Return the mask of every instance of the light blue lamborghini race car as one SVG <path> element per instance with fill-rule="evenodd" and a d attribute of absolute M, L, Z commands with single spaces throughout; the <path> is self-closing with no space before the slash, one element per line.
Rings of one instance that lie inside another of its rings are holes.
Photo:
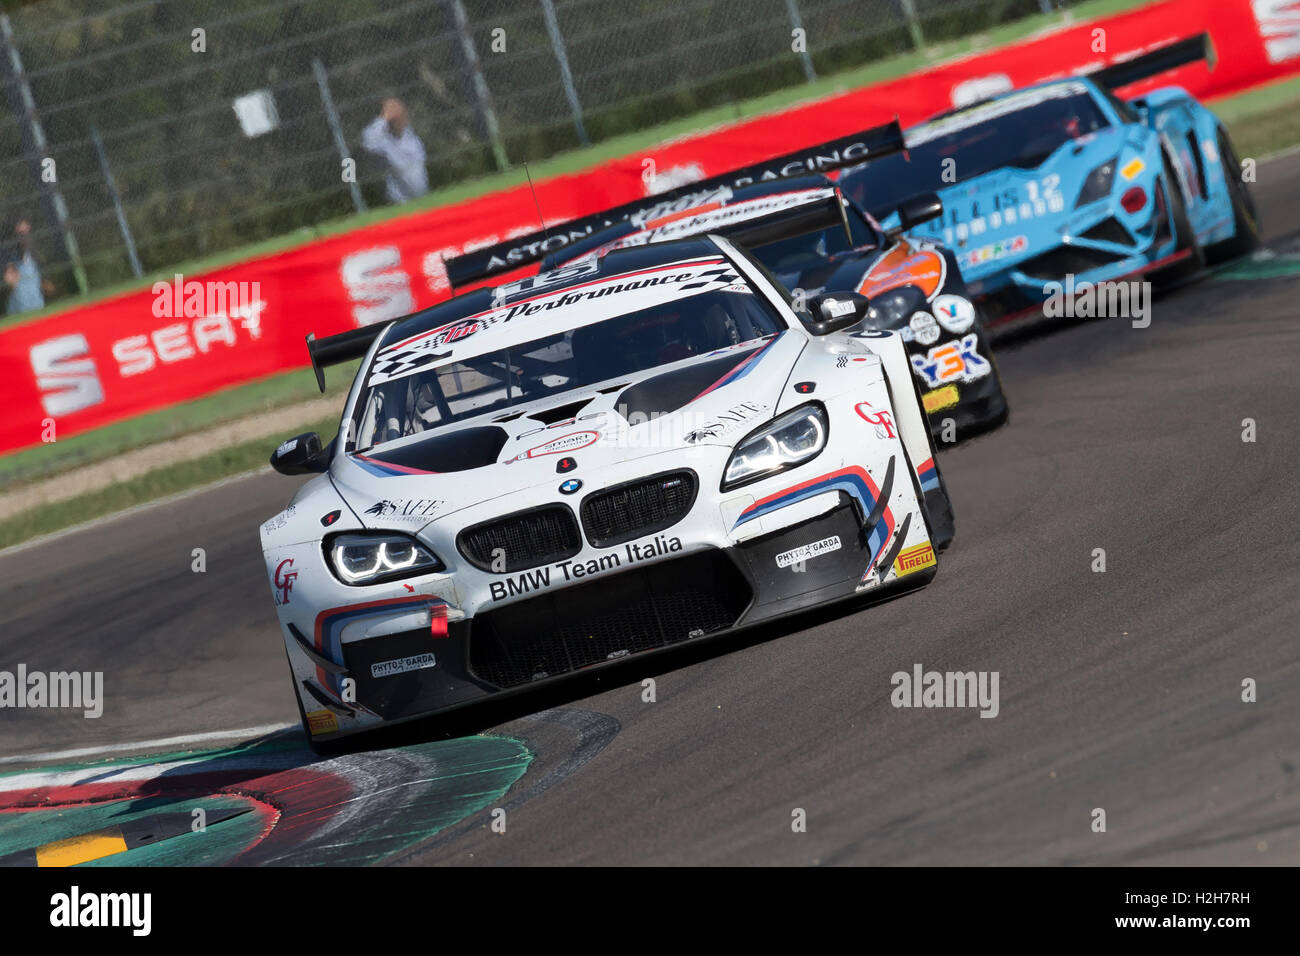
<path fill-rule="evenodd" d="M 940 240 L 955 251 L 970 293 L 980 300 L 987 317 L 1004 319 L 1034 311 L 1071 276 L 1074 286 L 1146 275 L 1159 286 L 1196 273 L 1205 265 L 1244 254 L 1257 246 L 1259 233 L 1255 207 L 1227 132 L 1214 114 L 1179 87 L 1163 87 L 1126 101 L 1113 90 L 1210 56 L 1208 37 L 1202 34 L 1085 76 L 1039 84 L 954 110 L 906 131 L 907 150 L 843 172 L 839 183 L 845 195 L 890 226 L 889 213 L 910 195 L 933 190 L 942 199 L 943 215 L 908 231 L 917 238 Z"/>

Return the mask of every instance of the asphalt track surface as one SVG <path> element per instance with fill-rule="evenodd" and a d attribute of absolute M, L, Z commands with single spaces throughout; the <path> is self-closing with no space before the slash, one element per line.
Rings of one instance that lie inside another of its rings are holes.
<path fill-rule="evenodd" d="M 1155 302 L 1149 329 L 1108 318 L 1014 337 L 997 352 L 1013 411 L 1009 426 L 940 455 L 958 518 L 958 537 L 928 589 L 872 608 L 843 607 L 772 628 L 623 664 L 514 704 L 474 713 L 462 726 L 528 742 L 534 761 L 498 803 L 510 812 L 506 834 L 492 833 L 485 808 L 385 859 L 409 863 L 1300 864 L 1300 669 L 1296 654 L 1300 615 L 1300 398 L 1297 278 L 1198 281 Z M 258 548 L 257 526 L 291 497 L 293 481 L 269 474 L 248 478 L 0 556 L 6 622 L 0 630 L 0 666 L 105 671 L 107 711 L 95 721 L 62 711 L 7 710 L 0 715 L 0 753 L 20 755 L 297 720 Z M 892 673 L 927 669 L 999 672 L 1001 712 L 992 720 L 969 710 L 891 707 Z M 1289 249 L 1300 226 L 1300 154 L 1261 165 L 1256 193 L 1271 247 Z M 191 571 L 192 548 L 206 549 L 206 573 Z M 657 702 L 642 702 L 643 678 L 656 678 Z M 1241 701 L 1243 679 L 1257 681 L 1258 702 Z M 1092 832 L 1094 807 L 1106 810 L 1106 833 Z M 791 832 L 794 810 L 807 811 L 807 832 Z M 1244 418 L 1257 422 L 1257 441 L 1242 442 Z M 1107 571 L 1092 571 L 1095 548 L 1105 548 Z"/>

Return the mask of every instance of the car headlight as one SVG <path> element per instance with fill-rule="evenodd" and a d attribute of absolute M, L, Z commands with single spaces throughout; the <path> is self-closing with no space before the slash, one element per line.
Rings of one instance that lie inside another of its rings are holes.
<path fill-rule="evenodd" d="M 889 330 L 898 328 L 906 324 L 913 314 L 926 309 L 926 298 L 920 289 L 913 285 L 905 285 L 871 298 L 867 318 L 861 323 L 864 328 L 880 330 Z"/>
<path fill-rule="evenodd" d="M 747 437 L 737 445 L 727 465 L 721 490 L 725 491 L 804 463 L 815 457 L 824 449 L 827 438 L 827 425 L 825 412 L 820 405 L 811 404 L 802 406 L 775 419 Z"/>
<path fill-rule="evenodd" d="M 325 548 L 329 564 L 337 577 L 345 584 L 359 586 L 429 573 L 444 569 L 441 561 L 427 548 L 414 538 L 396 533 L 362 534 L 339 534 L 327 540 Z"/>
<path fill-rule="evenodd" d="M 1117 165 L 1118 156 L 1094 168 L 1085 180 L 1076 203 L 1077 208 L 1104 198 L 1110 194 Z"/>

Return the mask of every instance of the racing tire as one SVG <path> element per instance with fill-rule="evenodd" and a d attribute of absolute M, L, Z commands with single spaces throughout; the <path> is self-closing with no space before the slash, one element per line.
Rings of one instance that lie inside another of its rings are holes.
<path fill-rule="evenodd" d="M 922 498 L 923 509 L 928 523 L 932 541 L 937 552 L 947 551 L 955 536 L 955 520 L 941 471 L 939 477 L 940 489 L 928 492 Z"/>
<path fill-rule="evenodd" d="M 1260 233 L 1256 206 L 1247 184 L 1240 176 L 1240 163 L 1226 132 L 1221 127 L 1218 132 L 1218 148 L 1226 186 L 1231 196 L 1234 225 L 1234 236 L 1205 248 L 1206 258 L 1209 263 L 1215 264 L 1247 255 L 1260 245 Z"/>
<path fill-rule="evenodd" d="M 1185 202 L 1171 163 L 1166 156 L 1164 163 L 1164 173 L 1161 184 L 1171 215 L 1173 232 L 1176 241 L 1175 252 L 1188 251 L 1189 255 L 1175 263 L 1155 271 L 1151 277 L 1157 287 L 1163 289 L 1183 281 L 1200 272 L 1205 266 L 1205 253 L 1197 238 L 1187 215 Z"/>

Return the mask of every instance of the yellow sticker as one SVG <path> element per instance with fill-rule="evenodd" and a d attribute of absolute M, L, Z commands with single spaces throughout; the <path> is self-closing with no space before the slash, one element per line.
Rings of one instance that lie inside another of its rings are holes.
<path fill-rule="evenodd" d="M 337 717 L 327 709 L 321 709 L 310 712 L 306 715 L 311 734 L 316 735 L 336 732 L 339 728 Z"/>
<path fill-rule="evenodd" d="M 923 407 L 927 413 L 938 411 L 956 405 L 959 400 L 958 388 L 954 385 L 948 385 L 923 394 Z"/>
<path fill-rule="evenodd" d="M 904 550 L 899 553 L 896 563 L 896 576 L 900 577 L 928 567 L 934 566 L 936 562 L 935 554 L 930 543 L 926 542 Z"/>
<path fill-rule="evenodd" d="M 64 867 L 77 865 L 124 852 L 128 849 L 126 842 L 119 830 L 108 830 L 74 837 L 36 848 L 35 854 L 38 867 Z"/>
<path fill-rule="evenodd" d="M 1121 174 L 1125 180 L 1131 180 L 1141 173 L 1145 168 L 1144 162 L 1139 158 L 1134 158 L 1121 169 Z"/>

